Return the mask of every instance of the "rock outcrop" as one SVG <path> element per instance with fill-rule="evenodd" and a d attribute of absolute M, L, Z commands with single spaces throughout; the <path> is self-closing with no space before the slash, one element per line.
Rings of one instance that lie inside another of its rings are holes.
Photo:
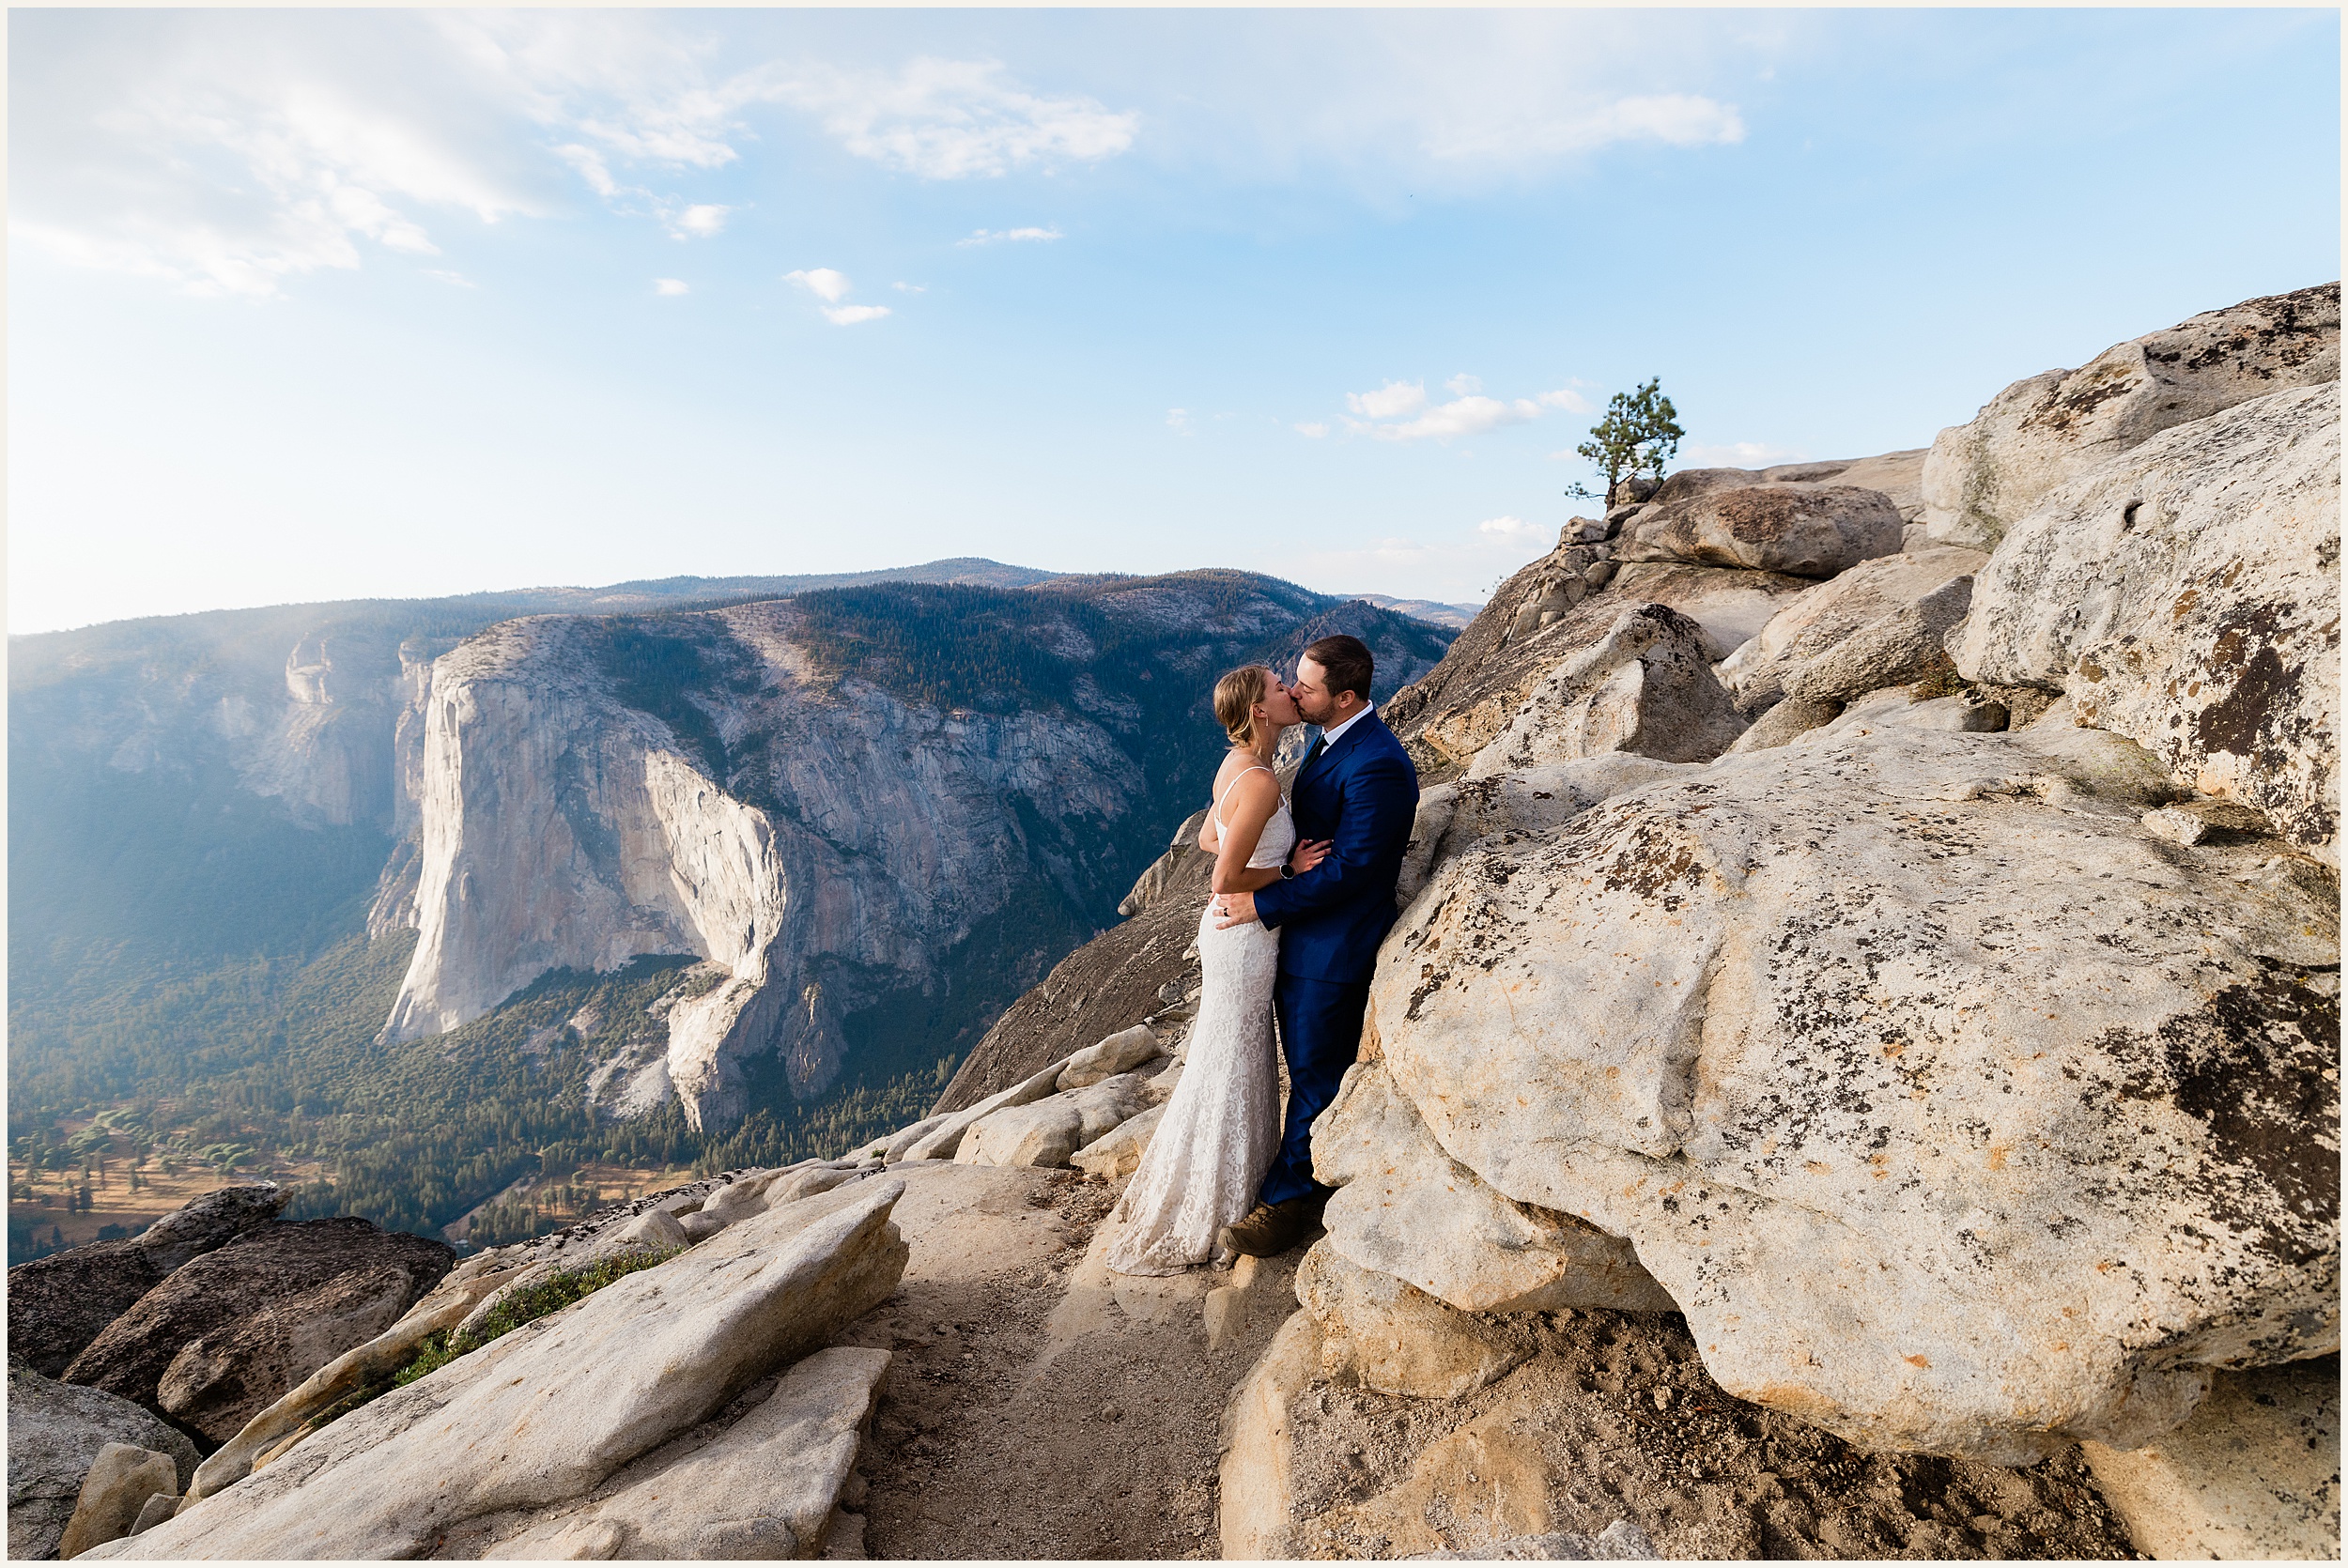
<path fill-rule="evenodd" d="M 2075 1437 L 2140 1443 L 2188 1415 L 2214 1368 L 2324 1354 L 2337 1340 L 2337 1086 L 2331 1062 L 2337 911 L 2254 844 L 2181 855 L 2137 822 L 2175 792 L 2151 758 L 2117 737 L 2070 730 L 2011 736 L 1910 733 L 1764 752 L 1617 797 L 1528 846 L 1469 853 L 1442 873 L 1392 936 L 1373 995 L 1389 1069 L 1445 1153 L 1510 1200 L 1575 1215 L 1621 1237 L 1688 1314 L 1707 1365 L 1728 1389 L 1868 1443 L 2024 1461 Z"/>
<path fill-rule="evenodd" d="M 1615 557 L 1626 562 L 1670 561 L 1827 578 L 1867 559 L 1898 553 L 1904 542 L 1901 514 L 1888 495 L 1853 485 L 1769 484 L 1709 488 L 1682 498 L 1668 498 L 1668 482 L 1656 500 L 1624 524 Z"/>
<path fill-rule="evenodd" d="M 233 1437 L 246 1422 L 327 1362 L 388 1328 L 447 1272 L 455 1257 L 446 1246 L 421 1237 L 384 1232 L 363 1220 L 344 1217 L 294 1223 L 271 1222 L 248 1229 L 176 1270 L 99 1334 L 65 1370 L 64 1380 L 103 1390 L 150 1407 L 217 1444 Z"/>
<path fill-rule="evenodd" d="M 1438 868 L 1483 839 L 1498 836 L 1537 834 L 1560 824 L 1610 796 L 1675 776 L 1679 766 L 1624 752 L 1614 752 L 1578 761 L 1533 767 L 1423 789 L 1397 889 L 1398 907 L 1408 908 Z"/>
<path fill-rule="evenodd" d="M 904 1187 L 891 1181 L 828 1193 L 763 1214 L 690 1253 L 602 1288 L 571 1309 L 519 1329 L 342 1418 L 251 1476 L 155 1528 L 94 1555 L 134 1558 L 395 1558 L 420 1555 L 445 1534 L 506 1514 L 524 1529 L 549 1510 L 567 1511 L 627 1465 L 716 1414 L 760 1378 L 788 1368 L 895 1289 L 908 1253 L 888 1214 Z M 700 1519 L 725 1531 L 695 1547 L 707 1555 L 768 1555 L 786 1528 L 804 1550 L 801 1513 L 756 1506 L 731 1514 L 723 1498 L 703 1498 Z M 690 1524 L 639 1493 L 577 1525 L 613 1552 L 639 1534 L 660 1556 Z M 775 1459 L 772 1446 L 807 1409 L 794 1397 L 719 1454 L 718 1466 Z M 811 1454 L 837 1450 L 839 1400 L 826 1398 Z"/>
<path fill-rule="evenodd" d="M 2137 740 L 2192 789 L 2262 811 L 2288 839 L 2337 864 L 2340 724 L 2340 394 L 2336 385 L 2275 393 L 2154 438 L 2058 491 L 2009 526 L 1998 551 L 1977 577 L 1976 607 L 1954 646 L 1958 672 L 1972 680 L 2040 686 L 2068 695 L 2075 719 Z"/>
<path fill-rule="evenodd" d="M 1987 550 L 2052 491 L 2167 430 L 2284 390 L 2340 381 L 2340 284 L 2334 283 L 2199 315 L 2177 326 L 2115 346 L 2078 370 L 2047 372 L 2008 386 L 1968 424 L 1940 431 L 1923 468 L 1923 523 L 1933 541 Z"/>
<path fill-rule="evenodd" d="M 1726 749 L 1745 728 L 1728 695 L 1714 676 L 1695 621 L 1661 604 L 1626 608 L 1598 644 L 1560 665 L 1537 685 L 1530 699 L 1471 762 L 1466 775 L 1472 780 L 1516 770 L 1623 751 L 1665 761 L 1707 761 Z"/>
<path fill-rule="evenodd" d="M 1970 579 L 1988 558 L 1983 552 L 1933 546 L 1923 550 L 1877 558 L 1861 563 L 1786 604 L 1753 638 L 1736 649 L 1718 666 L 1718 677 L 1731 690 L 1740 713 L 1758 715 L 1785 699 L 1792 678 L 1803 666 L 1832 652 L 1872 623 L 1927 598 L 1958 579 Z M 1896 675 L 1877 684 L 1894 684 Z M 1943 636 L 1953 621 L 1939 626 Z"/>
<path fill-rule="evenodd" d="M 173 1490 L 183 1488 L 195 1471 L 198 1455 L 187 1437 L 137 1405 L 101 1391 L 53 1381 L 12 1355 L 8 1369 L 7 1525 L 10 1559 L 44 1559 L 54 1556 L 77 1506 L 85 1482 L 102 1451 L 111 1443 L 170 1455 L 175 1468 Z"/>
<path fill-rule="evenodd" d="M 136 1238 L 95 1243 L 14 1267 L 8 1275 L 9 1352 L 47 1376 L 57 1376 L 110 1324 L 124 1314 L 168 1274 L 192 1259 L 275 1217 L 286 1207 L 291 1193 L 273 1183 L 225 1186 L 155 1222 Z"/>

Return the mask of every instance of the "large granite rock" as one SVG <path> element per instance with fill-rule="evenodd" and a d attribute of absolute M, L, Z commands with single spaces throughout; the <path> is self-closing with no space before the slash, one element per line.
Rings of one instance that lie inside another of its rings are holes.
<path fill-rule="evenodd" d="M 1142 1075 L 1126 1073 L 1056 1094 L 1028 1105 L 1001 1108 L 974 1124 L 962 1140 L 954 1157 L 961 1163 L 1003 1166 L 1065 1167 L 1073 1156 L 1151 1105 Z"/>
<path fill-rule="evenodd" d="M 1944 641 L 1969 613 L 1973 579 L 1961 576 L 1860 627 L 1843 641 L 1807 660 L 1786 675 L 1786 695 L 1814 702 L 1842 702 L 1889 685 L 1908 684 L 1950 668 Z"/>
<path fill-rule="evenodd" d="M 2085 1444 L 2085 1456 L 2106 1499 L 2125 1522 L 2139 1550 L 2155 1559 L 2338 1559 L 2341 1541 L 2340 1367 L 2336 1357 L 2284 1366 L 2215 1375 L 2210 1395 L 2186 1422 L 2143 1448 L 2122 1453 L 2100 1444 Z"/>
<path fill-rule="evenodd" d="M 682 1456 L 663 1452 L 628 1468 L 590 1505 L 556 1511 L 507 1534 L 481 1555 L 488 1560 L 667 1559 L 809 1559 L 824 1551 L 826 1534 L 892 1356 L 884 1349 L 836 1347 L 817 1351 L 788 1370 L 768 1397 L 715 1437 Z"/>
<path fill-rule="evenodd" d="M 291 1199 L 291 1191 L 275 1182 L 230 1185 L 203 1195 L 156 1222 L 133 1240 L 164 1274 L 170 1273 L 199 1255 L 213 1251 L 278 1216 Z"/>
<path fill-rule="evenodd" d="M 1938 546 L 1863 561 L 1784 605 L 1754 638 L 1734 650 L 1716 671 L 1732 694 L 1740 712 L 1756 715 L 1785 698 L 1789 677 L 1805 664 L 1827 653 L 1874 622 L 1922 600 L 1957 579 L 1971 577 L 1988 558 L 1980 551 Z"/>
<path fill-rule="evenodd" d="M 1943 430 L 1934 441 L 1923 473 L 1923 525 L 1935 542 L 1991 549 L 2051 491 L 2170 429 L 2287 389 L 2337 382 L 2340 377 L 2340 284 L 2336 282 L 2199 315 L 2175 327 L 2115 346 L 2078 370 L 2047 372 L 2008 386 L 1967 424 Z"/>
<path fill-rule="evenodd" d="M 1315 1177 L 1337 1188 L 1324 1210 L 1325 1246 L 1359 1268 L 1388 1275 L 1460 1311 L 1512 1313 L 1576 1308 L 1669 1313 L 1677 1306 L 1639 1262 L 1630 1243 L 1572 1216 L 1511 1202 L 1444 1152 L 1407 1099 L 1397 1091 L 1382 1061 L 1366 1059 L 1349 1069 L 1337 1096 L 1313 1125 Z M 1329 1314 L 1316 1310 L 1327 1329 Z"/>
<path fill-rule="evenodd" d="M 1708 488 L 1679 499 L 1660 500 L 1626 525 L 1615 546 L 1615 558 L 1626 562 L 1672 561 L 1827 578 L 1867 559 L 1898 553 L 1904 542 L 1902 518 L 1891 498 L 1878 491 L 1843 484 L 1749 484 Z"/>
<path fill-rule="evenodd" d="M 174 1490 L 185 1487 L 196 1468 L 198 1455 L 187 1437 L 137 1405 L 100 1391 L 55 1382 L 12 1355 L 8 1368 L 7 1527 L 9 1559 L 44 1559 L 54 1556 L 77 1505 L 83 1484 L 101 1451 L 111 1443 L 171 1454 L 175 1467 Z"/>
<path fill-rule="evenodd" d="M 64 1380 L 100 1388 L 164 1413 L 214 1442 L 225 1442 L 258 1413 L 323 1365 L 390 1327 L 449 1270 L 455 1254 L 440 1241 L 380 1230 L 364 1219 L 340 1218 L 255 1226 L 180 1268 L 106 1328 L 66 1369 Z"/>
<path fill-rule="evenodd" d="M 2078 720 L 2136 739 L 2193 789 L 2263 811 L 2287 838 L 2337 865 L 2340 669 L 2340 398 L 2337 385 L 2278 392 L 2158 436 L 2051 495 L 2013 528 L 1976 580 L 1975 608 L 1953 649 L 1959 671 L 1970 679 L 2061 689 Z"/>
<path fill-rule="evenodd" d="M 1599 644 L 1563 663 L 1543 679 L 1502 731 L 1477 754 L 1466 773 L 1469 779 L 1614 752 L 1628 752 L 1666 761 L 1706 761 L 1725 750 L 1745 726 L 1712 671 L 1695 621 L 1665 606 L 1649 604 L 1624 610 Z"/>
<path fill-rule="evenodd" d="M 2130 1447 L 2185 1420 L 2218 1368 L 2325 1354 L 2338 1345 L 2337 894 L 2254 842 L 2176 847 L 2138 822 L 2175 792 L 2152 758 L 2118 737 L 2064 728 L 1987 735 L 1909 730 L 1756 753 L 1614 798 L 1533 843 L 1469 853 L 1442 872 L 1389 937 L 1372 995 L 1388 1068 L 1445 1153 L 1509 1200 L 1574 1215 L 1622 1237 L 1685 1312 L 1707 1364 L 1724 1388 L 1867 1444 L 2026 1461 L 2080 1437 Z"/>
<path fill-rule="evenodd" d="M 179 1493 L 173 1455 L 125 1443 L 109 1443 L 102 1447 L 85 1478 L 71 1516 L 56 1547 L 60 1560 L 70 1560 L 96 1546 L 130 1534 L 151 1500 L 160 1497 L 175 1504 Z"/>
<path fill-rule="evenodd" d="M 136 1238 L 95 1243 L 15 1267 L 8 1272 L 8 1350 L 46 1376 L 57 1376 L 107 1326 L 133 1306 L 155 1284 L 190 1260 L 275 1217 L 291 1194 L 273 1183 L 230 1186 L 204 1195 L 157 1222 Z"/>
<path fill-rule="evenodd" d="M 1504 835 L 1539 833 L 1557 825 L 1610 796 L 1673 776 L 1686 766 L 1618 752 L 1575 761 L 1537 766 L 1429 787 L 1422 791 L 1397 889 L 1398 907 L 1408 907 L 1439 867 L 1483 839 Z"/>
<path fill-rule="evenodd" d="M 752 1383 L 793 1363 L 896 1289 L 908 1252 L 889 1215 L 904 1183 L 868 1182 L 767 1211 L 665 1264 L 627 1276 L 560 1313 L 527 1325 L 334 1422 L 255 1474 L 152 1530 L 94 1554 L 142 1559 L 418 1557 L 449 1530 L 497 1513 L 546 1508 L 581 1499 L 625 1465 L 714 1415 Z"/>
<path fill-rule="evenodd" d="M 131 1240 L 113 1240 L 79 1247 L 11 1268 L 8 1276 L 8 1353 L 47 1376 L 58 1376 L 89 1343 L 133 1305 L 163 1276 L 147 1253 Z"/>

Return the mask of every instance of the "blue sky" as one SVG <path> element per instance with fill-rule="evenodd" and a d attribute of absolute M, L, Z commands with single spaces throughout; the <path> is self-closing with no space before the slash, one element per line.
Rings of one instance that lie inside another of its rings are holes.
<path fill-rule="evenodd" d="M 1471 600 L 1552 543 L 1588 469 L 1571 452 L 1610 393 L 1659 375 L 1690 432 L 1680 465 L 1845 456 L 1925 444 L 2009 382 L 2206 309 L 2339 276 L 2340 30 L 2336 11 L 14 11 L 10 12 L 9 615 L 15 632 L 224 606 L 670 576 L 848 571 L 968 553 L 1071 572 L 1246 566 L 1324 589 Z"/>

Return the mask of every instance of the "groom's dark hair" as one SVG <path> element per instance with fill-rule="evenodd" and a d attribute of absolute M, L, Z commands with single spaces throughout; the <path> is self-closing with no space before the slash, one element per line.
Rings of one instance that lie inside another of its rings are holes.
<path fill-rule="evenodd" d="M 1326 674 L 1329 696 L 1333 697 L 1343 691 L 1354 691 L 1366 704 L 1369 700 L 1374 672 L 1374 657 L 1369 648 L 1358 638 L 1350 635 L 1338 634 L 1314 640 L 1302 653 L 1321 666 Z"/>

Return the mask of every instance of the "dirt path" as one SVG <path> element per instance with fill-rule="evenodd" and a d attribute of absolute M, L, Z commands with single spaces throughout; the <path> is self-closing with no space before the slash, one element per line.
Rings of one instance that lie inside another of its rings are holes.
<path fill-rule="evenodd" d="M 1224 1404 L 1278 1323 L 1251 1322 L 1225 1346 L 1210 1351 L 1201 1309 L 1205 1292 L 1231 1276 L 1209 1269 L 1175 1282 L 1110 1282 L 1090 1253 L 1112 1191 L 1069 1173 L 961 1167 L 927 1173 L 915 1166 L 898 1215 L 914 1251 L 900 1294 L 855 1327 L 843 1342 L 888 1347 L 898 1354 L 866 1451 L 866 1549 L 873 1557 L 981 1559 L 1217 1558 L 1216 1482 L 1218 1426 Z M 954 1223 L 972 1225 L 966 1238 L 944 1234 Z M 957 1188 L 950 1200 L 924 1188 Z"/>

